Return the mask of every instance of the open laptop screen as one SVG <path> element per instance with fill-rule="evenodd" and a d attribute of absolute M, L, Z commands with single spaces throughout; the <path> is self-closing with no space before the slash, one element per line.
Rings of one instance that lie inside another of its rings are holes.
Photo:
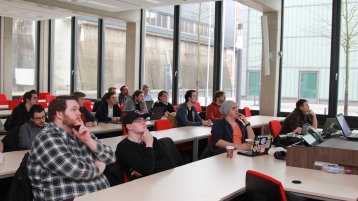
<path fill-rule="evenodd" d="M 339 124 L 341 128 L 344 135 L 346 135 L 350 133 L 351 133 L 351 131 L 348 124 L 347 123 L 343 115 L 342 114 L 338 114 L 336 117 Z"/>

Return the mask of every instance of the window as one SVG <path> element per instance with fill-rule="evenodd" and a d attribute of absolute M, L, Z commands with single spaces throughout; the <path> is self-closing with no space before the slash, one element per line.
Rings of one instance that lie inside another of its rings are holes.
<path fill-rule="evenodd" d="M 86 20 L 78 20 L 78 62 L 76 72 L 76 80 L 75 78 L 76 84 L 76 91 L 80 91 L 86 93 L 86 98 L 97 98 L 97 78 L 98 72 L 97 68 L 98 52 L 98 23 L 97 19 Z"/>
<path fill-rule="evenodd" d="M 60 95 L 66 95 L 70 94 L 71 78 L 71 23 L 71 19 L 69 16 L 68 18 L 58 19 L 54 20 L 53 25 L 54 26 L 53 31 L 54 31 L 53 63 L 51 82 L 51 93 L 57 96 Z"/>
<path fill-rule="evenodd" d="M 260 88 L 261 56 L 262 49 L 261 26 L 261 20 L 262 12 L 250 8 L 232 0 L 224 1 L 225 10 L 224 17 L 225 15 L 224 29 L 223 60 L 222 83 L 222 88 L 226 94 L 227 100 L 233 100 L 237 102 L 239 108 L 248 107 L 253 110 L 259 110 Z"/>
<path fill-rule="evenodd" d="M 210 32 L 208 37 L 201 37 L 202 30 L 200 29 L 200 25 L 214 26 L 215 2 L 204 2 L 206 3 L 186 4 L 181 6 L 181 22 L 186 22 L 181 25 L 180 52 L 179 77 L 179 103 L 185 102 L 184 95 L 187 90 L 191 89 L 195 89 L 198 95 L 200 104 L 203 105 L 208 105 L 212 100 L 213 60 L 213 43 L 214 35 L 213 31 Z M 194 33 L 194 28 L 196 29 Z"/>
<path fill-rule="evenodd" d="M 169 94 L 170 100 L 171 102 L 172 88 L 172 73 L 173 51 L 173 30 L 165 30 L 159 27 L 148 26 L 148 20 L 146 25 L 145 42 L 145 51 L 144 49 L 145 57 L 143 77 L 143 83 L 148 85 L 151 90 L 150 92 L 154 100 L 156 100 L 157 94 L 162 90 L 166 90 Z M 166 16 L 174 16 L 174 6 L 168 6 L 166 7 L 152 8 L 146 11 L 146 16 L 151 16 L 152 10 L 157 11 L 157 15 Z"/>
<path fill-rule="evenodd" d="M 318 73 L 316 72 L 300 72 L 300 98 L 308 99 L 309 100 L 313 99 L 317 99 L 318 91 L 317 86 L 318 88 Z"/>
<path fill-rule="evenodd" d="M 13 86 L 12 90 L 13 96 L 20 96 L 24 94 L 24 92 L 28 91 L 32 89 L 36 89 L 36 84 L 35 80 L 37 79 L 36 75 L 37 67 L 37 33 L 37 26 L 35 21 L 23 20 L 17 19 L 13 19 L 13 34 L 12 39 L 13 47 L 12 51 L 13 55 L 12 57 L 13 73 Z"/>
<path fill-rule="evenodd" d="M 356 1 L 342 0 L 341 13 L 341 19 L 340 58 L 339 75 L 338 98 L 338 106 L 337 113 L 342 113 L 345 115 L 354 116 L 358 116 L 358 50 L 358 46 L 357 42 L 358 38 L 358 27 L 356 26 L 358 22 L 358 2 Z"/>
<path fill-rule="evenodd" d="M 105 26 L 104 30 L 105 34 L 105 48 L 104 52 L 105 56 L 105 60 L 103 68 L 103 86 L 105 93 L 109 87 L 115 87 L 119 90 L 120 87 L 125 84 L 125 66 L 126 44 L 126 23 L 119 23 L 115 22 L 105 21 Z"/>
<path fill-rule="evenodd" d="M 307 98 L 312 109 L 318 114 L 327 114 L 328 110 L 329 88 L 331 44 L 331 30 L 332 8 L 332 0 L 319 0 L 307 1 L 285 0 L 283 29 L 283 51 L 282 64 L 281 87 L 281 112 L 290 112 L 294 109 L 297 99 L 302 98 Z M 305 72 L 300 74 L 300 70 Z M 309 72 L 314 70 L 314 73 Z"/>

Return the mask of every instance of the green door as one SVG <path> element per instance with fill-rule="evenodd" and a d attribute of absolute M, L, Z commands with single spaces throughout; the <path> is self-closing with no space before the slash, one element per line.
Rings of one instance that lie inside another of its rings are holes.
<path fill-rule="evenodd" d="M 317 83 L 318 73 L 316 72 L 301 72 L 300 81 L 300 98 L 311 99 L 317 99 Z"/>
<path fill-rule="evenodd" d="M 248 95 L 251 96 L 259 96 L 260 92 L 260 72 L 249 72 L 249 78 Z"/>

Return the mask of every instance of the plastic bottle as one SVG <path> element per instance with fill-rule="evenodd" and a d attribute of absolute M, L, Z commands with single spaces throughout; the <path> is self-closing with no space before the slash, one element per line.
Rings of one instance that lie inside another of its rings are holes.
<path fill-rule="evenodd" d="M 322 170 L 326 171 L 327 172 L 336 174 L 340 173 L 344 173 L 345 170 L 343 169 L 345 168 L 336 164 L 327 164 L 322 166 Z"/>

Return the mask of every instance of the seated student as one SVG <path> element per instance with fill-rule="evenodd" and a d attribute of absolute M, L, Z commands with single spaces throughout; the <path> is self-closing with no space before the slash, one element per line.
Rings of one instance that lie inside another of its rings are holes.
<path fill-rule="evenodd" d="M 120 105 L 123 106 L 124 106 L 128 98 L 129 98 L 128 87 L 124 85 L 124 86 L 121 87 L 120 90 L 121 93 L 118 96 L 118 100 Z"/>
<path fill-rule="evenodd" d="M 14 109 L 9 117 L 6 121 L 4 125 L 4 129 L 7 131 L 14 127 L 23 125 L 24 123 L 30 119 L 29 112 L 30 108 L 37 103 L 38 98 L 37 97 L 37 92 L 34 90 L 29 90 L 31 91 L 27 91 L 23 96 L 23 99 L 21 103 L 16 107 Z"/>
<path fill-rule="evenodd" d="M 108 92 L 112 92 L 116 94 L 117 94 L 117 88 L 115 87 L 109 87 Z"/>
<path fill-rule="evenodd" d="M 206 120 L 210 120 L 213 122 L 224 117 L 224 115 L 219 112 L 219 109 L 222 103 L 225 101 L 226 97 L 224 92 L 222 91 L 216 91 L 214 96 L 214 100 L 211 104 L 207 106 L 206 110 L 206 114 L 205 118 Z"/>
<path fill-rule="evenodd" d="M 198 98 L 195 90 L 188 90 L 185 94 L 185 103 L 182 103 L 178 108 L 176 112 L 176 116 L 177 122 L 178 127 L 185 126 L 200 126 L 202 125 L 206 126 L 210 126 L 212 122 L 209 120 L 206 121 L 202 120 L 197 111 L 194 105 L 197 102 Z"/>
<path fill-rule="evenodd" d="M 145 116 L 138 111 L 132 111 L 127 113 L 123 120 L 124 125 L 128 132 L 128 137 L 122 140 L 117 146 L 116 150 L 116 154 L 119 165 L 123 167 L 125 172 L 131 180 L 152 174 L 169 169 L 174 167 L 175 165 L 167 153 L 167 150 L 163 149 L 159 144 L 158 140 L 147 130 L 145 119 L 142 117 Z"/>
<path fill-rule="evenodd" d="M 117 103 L 118 98 L 117 98 L 116 94 L 112 92 L 107 92 L 103 97 L 103 102 L 102 102 L 100 107 L 98 108 L 96 113 L 95 116 L 98 120 L 100 122 L 109 122 L 116 123 L 120 120 L 121 112 L 121 111 Z"/>
<path fill-rule="evenodd" d="M 65 200 L 104 189 L 108 188 L 109 184 L 103 172 L 107 165 L 115 162 L 115 154 L 110 147 L 101 143 L 89 130 L 82 122 L 78 104 L 74 97 L 68 96 L 59 96 L 49 104 L 48 114 L 50 122 L 37 136 L 34 141 L 29 156 L 27 165 L 29 178 L 31 183 L 34 200 L 39 200 L 54 201 Z"/>
<path fill-rule="evenodd" d="M 142 87 L 142 90 L 144 94 L 144 101 L 153 101 L 153 99 L 150 93 L 149 94 L 149 90 L 150 90 L 148 85 L 144 84 Z"/>
<path fill-rule="evenodd" d="M 26 150 L 31 149 L 32 145 L 32 143 L 35 138 L 45 126 L 46 115 L 45 112 L 44 108 L 40 105 L 33 105 L 30 109 L 29 113 L 30 115 L 30 120 L 29 120 L 24 124 L 20 127 L 19 136 L 18 146 L 20 150 Z"/>
<path fill-rule="evenodd" d="M 148 113 L 148 110 L 146 104 L 144 100 L 144 93 L 140 90 L 136 90 L 131 97 L 127 99 L 125 106 L 124 111 L 132 111 L 137 110 L 141 112 L 142 114 L 147 113 Z"/>
<path fill-rule="evenodd" d="M 214 155 L 226 152 L 226 146 L 233 146 L 237 149 L 242 150 L 246 150 L 250 149 L 250 145 L 247 143 L 245 143 L 245 139 L 254 139 L 255 137 L 253 130 L 250 124 L 247 120 L 245 116 L 239 113 L 237 106 L 235 102 L 229 100 L 222 103 L 219 112 L 225 115 L 225 117 L 214 122 L 211 132 L 212 136 L 209 147 L 210 148 L 210 152 Z"/>
<path fill-rule="evenodd" d="M 168 102 L 169 100 L 168 92 L 164 91 L 160 91 L 158 94 L 158 101 L 155 102 L 153 106 L 154 107 L 164 107 L 164 111 L 166 117 L 167 113 L 175 112 L 175 111 L 172 104 Z"/>
<path fill-rule="evenodd" d="M 296 107 L 286 118 L 283 124 L 281 131 L 282 134 L 291 133 L 289 132 L 301 133 L 303 125 L 307 123 L 311 124 L 313 128 L 317 128 L 318 124 L 316 114 L 309 108 L 308 101 L 304 99 L 299 99 L 296 103 Z"/>
<path fill-rule="evenodd" d="M 86 96 L 86 94 L 81 92 L 75 92 L 71 95 L 74 96 L 76 98 L 78 103 L 80 107 L 81 117 L 82 120 L 85 124 L 85 126 L 90 127 L 96 127 L 97 125 L 97 121 L 93 115 L 88 111 L 86 107 L 84 107 L 84 99 Z"/>

